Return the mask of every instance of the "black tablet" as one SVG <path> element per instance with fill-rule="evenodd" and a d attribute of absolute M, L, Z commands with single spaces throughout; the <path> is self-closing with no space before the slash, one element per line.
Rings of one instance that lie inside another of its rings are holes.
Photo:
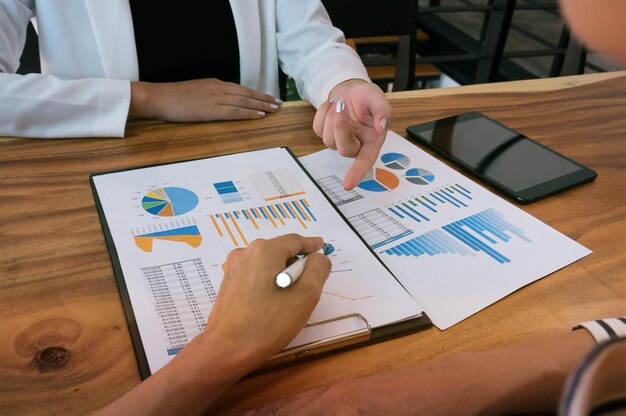
<path fill-rule="evenodd" d="M 596 172 L 560 154 L 481 113 L 472 112 L 411 126 L 406 129 L 410 137 L 419 141 L 522 203 L 530 203 L 573 187 L 594 180 L 597 176 Z"/>

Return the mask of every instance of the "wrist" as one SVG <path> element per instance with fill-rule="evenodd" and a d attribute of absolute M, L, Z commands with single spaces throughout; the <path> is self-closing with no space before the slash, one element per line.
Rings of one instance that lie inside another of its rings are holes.
<path fill-rule="evenodd" d="M 337 96 L 342 96 L 344 91 L 354 86 L 362 84 L 366 84 L 370 82 L 363 79 L 357 78 L 353 78 L 341 82 L 335 85 L 330 91 L 327 99 Z"/>
<path fill-rule="evenodd" d="M 206 330 L 199 335 L 182 350 L 188 350 L 188 355 L 192 356 L 193 365 L 199 369 L 199 373 L 203 376 L 213 373 L 212 378 L 213 381 L 217 369 L 219 367 L 219 374 L 223 375 L 224 383 L 230 380 L 234 382 L 257 367 L 265 360 L 259 356 L 259 352 L 220 334 Z M 208 373 L 204 370 L 210 370 Z"/>
<path fill-rule="evenodd" d="M 128 119 L 145 118 L 154 118 L 155 115 L 152 112 L 149 106 L 151 101 L 150 97 L 153 86 L 151 83 L 135 81 L 131 81 L 131 95 Z"/>

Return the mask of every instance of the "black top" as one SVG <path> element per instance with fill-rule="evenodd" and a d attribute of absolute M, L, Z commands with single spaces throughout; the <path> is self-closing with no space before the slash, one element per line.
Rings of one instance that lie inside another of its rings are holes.
<path fill-rule="evenodd" d="M 207 78 L 217 78 L 221 80 L 240 83 L 239 53 L 236 29 L 231 8 L 228 0 L 130 0 L 136 42 L 140 80 L 152 82 L 171 82 Z"/>

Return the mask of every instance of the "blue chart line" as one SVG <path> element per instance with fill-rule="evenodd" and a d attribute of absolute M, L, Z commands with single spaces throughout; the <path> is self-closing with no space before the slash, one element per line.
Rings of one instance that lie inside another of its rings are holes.
<path fill-rule="evenodd" d="M 231 203 L 243 201 L 243 200 L 236 187 L 232 181 L 225 182 L 215 183 L 213 185 L 220 196 L 224 203 Z"/>
<path fill-rule="evenodd" d="M 442 254 L 459 254 L 463 256 L 473 256 L 482 251 L 500 264 L 511 263 L 510 259 L 492 247 L 500 242 L 507 243 L 515 236 L 527 242 L 532 241 L 524 236 L 524 232 L 507 221 L 500 213 L 493 209 L 488 209 L 419 236 L 381 252 L 389 255 L 418 257 L 423 255 L 434 256 Z"/>
<path fill-rule="evenodd" d="M 472 199 L 470 191 L 458 184 L 452 184 L 422 195 L 417 196 L 402 202 L 397 203 L 386 208 L 396 216 L 402 219 L 408 218 L 418 222 L 428 222 L 433 213 L 437 213 L 441 206 L 445 204 L 459 208 L 466 208 Z"/>

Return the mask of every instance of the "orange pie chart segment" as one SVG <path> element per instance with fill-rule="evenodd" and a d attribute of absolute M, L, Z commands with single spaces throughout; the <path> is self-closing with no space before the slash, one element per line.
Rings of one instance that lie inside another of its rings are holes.
<path fill-rule="evenodd" d="M 398 177 L 391 172 L 387 170 L 380 168 L 375 168 L 375 176 L 376 180 L 386 187 L 387 189 L 392 190 L 399 186 L 400 181 L 399 181 Z"/>
<path fill-rule="evenodd" d="M 388 170 L 380 168 L 375 168 L 366 174 L 365 178 L 358 186 L 358 187 L 367 191 L 376 192 L 382 192 L 395 189 L 399 185 L 400 181 L 397 176 Z"/>

